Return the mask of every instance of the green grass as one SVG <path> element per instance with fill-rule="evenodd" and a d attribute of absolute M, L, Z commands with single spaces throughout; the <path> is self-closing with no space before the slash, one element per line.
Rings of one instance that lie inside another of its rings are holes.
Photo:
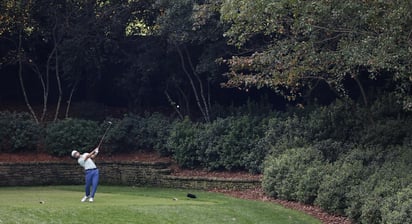
<path fill-rule="evenodd" d="M 217 224 L 221 223 L 276 224 L 294 223 L 298 224 L 311 223 L 320 223 L 320 221 L 303 213 L 283 208 L 277 204 L 237 199 L 218 194 L 199 191 L 192 191 L 198 198 L 192 199 L 185 196 L 189 192 L 184 190 L 149 188 L 142 188 L 107 186 L 100 186 L 96 195 L 94 203 L 81 203 L 80 200 L 83 195 L 83 186 L 49 186 L 47 187 L 0 187 L 0 224 L 7 223 L 98 223 L 115 223 L 180 224 Z"/>

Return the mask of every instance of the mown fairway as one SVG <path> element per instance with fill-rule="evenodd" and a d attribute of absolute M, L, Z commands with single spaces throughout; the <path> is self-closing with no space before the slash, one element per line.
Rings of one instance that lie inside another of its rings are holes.
<path fill-rule="evenodd" d="M 196 199 L 186 197 L 188 191 L 184 190 L 101 186 L 98 190 L 94 203 L 86 202 L 81 204 L 80 200 L 83 195 L 83 186 L 51 186 L 49 187 L 0 187 L 0 223 L 90 223 L 120 223 L 174 224 L 212 224 L 227 223 L 272 224 L 277 223 L 281 224 L 292 223 L 302 224 L 307 223 L 319 223 L 321 222 L 302 213 L 286 209 L 276 204 L 251 201 L 237 199 L 218 194 L 195 191 Z"/>

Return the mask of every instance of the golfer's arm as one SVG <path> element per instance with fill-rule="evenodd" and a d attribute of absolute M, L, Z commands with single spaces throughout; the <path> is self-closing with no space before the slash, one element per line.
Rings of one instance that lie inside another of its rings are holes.
<path fill-rule="evenodd" d="M 97 155 L 95 151 L 96 150 L 94 150 L 90 152 L 88 156 L 90 158 L 94 159 Z"/>
<path fill-rule="evenodd" d="M 94 151 L 91 152 L 86 156 L 84 160 L 86 161 L 87 159 L 92 158 L 92 159 L 96 157 L 96 153 L 95 155 Z"/>
<path fill-rule="evenodd" d="M 94 150 L 91 155 L 90 153 L 90 158 L 94 159 L 97 155 L 94 153 Z"/>

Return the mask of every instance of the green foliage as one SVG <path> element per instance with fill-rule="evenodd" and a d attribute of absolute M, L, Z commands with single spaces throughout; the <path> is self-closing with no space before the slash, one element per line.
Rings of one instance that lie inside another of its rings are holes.
<path fill-rule="evenodd" d="M 354 144 L 345 142 L 338 141 L 331 139 L 325 139 L 327 140 L 322 140 L 316 141 L 312 143 L 312 147 L 318 150 L 322 153 L 326 160 L 330 161 L 328 162 L 333 162 L 339 159 L 344 154 L 349 152 L 354 148 Z"/>
<path fill-rule="evenodd" d="M 373 80 L 380 79 L 388 84 L 394 84 L 398 87 L 392 90 L 403 105 L 405 109 L 411 108 L 410 85 L 409 79 L 412 65 L 410 59 L 412 54 L 409 43 L 410 22 L 412 18 L 409 13 L 412 5 L 409 1 L 360 1 L 356 0 L 340 1 L 306 1 L 284 0 L 277 1 L 265 0 L 249 1 L 235 0 L 231 1 L 223 1 L 221 9 L 221 19 L 228 27 L 224 34 L 228 39 L 228 43 L 252 53 L 239 56 L 235 54 L 224 62 L 229 66 L 227 86 L 244 88 L 268 86 L 281 93 L 287 98 L 293 100 L 320 81 L 324 81 L 333 89 L 342 96 L 347 96 L 351 89 L 343 83 L 348 80 L 356 80 L 361 76 L 365 79 Z"/>
<path fill-rule="evenodd" d="M 350 151 L 353 146 L 360 145 L 369 146 L 373 148 L 378 148 L 387 147 L 391 145 L 401 144 L 412 136 L 408 130 L 410 119 L 405 113 L 401 117 L 399 113 L 380 107 L 380 112 L 375 105 L 383 105 L 386 100 L 379 100 L 374 101 L 373 107 L 375 110 L 371 118 L 366 109 L 351 101 L 337 101 L 328 106 L 313 108 L 297 111 L 291 111 L 284 114 L 274 116 L 270 119 L 267 132 L 262 140 L 271 147 L 274 153 L 280 153 L 287 148 L 308 146 L 309 145 L 322 151 L 326 159 L 332 162 L 336 160 L 344 153 Z M 369 122 L 372 118 L 373 123 Z"/>
<path fill-rule="evenodd" d="M 163 115 L 158 113 L 154 113 L 147 118 L 147 126 L 149 136 L 146 137 L 150 138 L 150 142 L 148 145 L 149 149 L 151 148 L 156 150 L 157 151 L 162 155 L 169 155 L 172 153 L 167 147 L 167 141 L 169 137 L 170 133 L 170 130 L 173 124 L 173 121 L 169 118 L 168 118 Z"/>
<path fill-rule="evenodd" d="M 406 223 L 395 221 L 394 214 L 402 213 L 402 219 L 407 220 L 408 214 L 401 209 L 407 209 L 407 202 L 397 208 L 399 211 L 392 213 L 392 217 L 388 218 L 389 210 L 384 211 L 383 207 L 391 203 L 396 204 L 394 195 L 412 183 L 412 177 L 409 173 L 411 156 L 409 148 L 411 144 L 409 130 L 410 116 L 399 109 L 393 110 L 390 98 L 376 100 L 372 105 L 370 113 L 353 102 L 336 102 L 326 107 L 311 108 L 293 111 L 271 118 L 265 136 L 261 141 L 270 148 L 269 156 L 265 164 L 263 187 L 266 193 L 273 196 L 290 200 L 295 200 L 317 205 L 328 212 L 347 216 L 357 223 Z M 312 167 L 307 165 L 305 174 L 295 167 L 305 167 L 306 160 L 314 161 L 312 154 L 305 151 L 300 154 L 295 153 L 301 148 L 315 150 L 321 157 L 323 162 Z M 373 118 L 373 124 L 368 118 Z M 306 185 L 307 189 L 301 187 Z"/>
<path fill-rule="evenodd" d="M 401 143 L 410 136 L 405 124 L 411 122 L 406 118 L 393 119 L 393 113 L 376 112 L 376 117 L 372 117 L 375 123 L 371 124 L 366 109 L 351 101 L 337 101 L 328 106 L 305 109 L 306 110 L 289 111 L 283 114 L 274 115 L 270 118 L 267 131 L 262 140 L 272 148 L 273 153 L 281 153 L 286 149 L 293 147 L 301 147 L 310 145 L 322 151 L 326 159 L 333 162 L 346 152 L 350 151 L 352 146 L 359 145 L 369 145 L 372 147 L 384 147 Z M 379 99 L 376 104 L 380 103 Z"/>
<path fill-rule="evenodd" d="M 263 145 L 267 145 L 271 150 L 270 152 L 274 154 L 283 154 L 284 151 L 290 148 L 299 147 L 303 147 L 307 145 L 309 135 L 308 130 L 306 127 L 307 122 L 304 117 L 300 117 L 292 114 L 289 116 L 277 116 L 271 117 L 268 123 L 268 127 L 266 132 L 264 136 L 261 140 Z"/>
<path fill-rule="evenodd" d="M 381 149 L 375 148 L 358 148 L 353 150 L 344 156 L 331 167 L 333 172 L 323 178 L 315 204 L 329 212 L 347 216 L 356 222 L 372 224 L 376 223 L 387 223 L 382 221 L 385 213 L 383 209 L 385 203 L 394 203 L 392 196 L 412 183 L 412 177 L 409 171 L 411 167 L 409 159 L 411 158 L 408 147 L 389 148 L 392 152 L 388 153 Z M 398 222 L 387 222 L 390 223 L 400 223 Z"/>
<path fill-rule="evenodd" d="M 357 138 L 356 134 L 357 125 L 362 124 L 351 112 L 340 103 L 338 103 L 327 107 L 319 108 L 305 112 L 295 113 L 286 113 L 282 115 L 276 115 L 270 118 L 268 126 L 265 135 L 260 141 L 265 145 L 271 148 L 271 153 L 276 154 L 282 154 L 286 149 L 297 147 L 305 147 L 310 146 L 321 151 L 327 160 L 334 161 L 343 153 L 349 151 L 353 144 L 349 139 Z"/>
<path fill-rule="evenodd" d="M 314 203 L 329 212 L 342 215 L 345 215 L 345 211 L 351 204 L 348 194 L 351 190 L 361 183 L 361 181 L 367 177 L 369 173 L 368 168 L 365 164 L 365 161 L 369 160 L 369 155 L 364 155 L 361 150 L 359 152 L 351 154 L 337 161 L 331 168 L 332 172 L 324 176 L 323 181 L 319 187 L 318 196 Z"/>
<path fill-rule="evenodd" d="M 256 147 L 258 141 L 264 133 L 265 129 L 265 120 L 258 117 L 250 116 L 237 116 L 235 117 L 229 117 L 222 119 L 218 119 L 205 126 L 205 131 L 201 133 L 203 137 L 202 142 L 206 143 L 204 150 L 205 158 L 205 162 L 208 169 L 224 169 L 229 170 L 246 169 L 253 172 L 260 172 L 262 167 L 261 166 L 269 148 L 260 148 Z"/>
<path fill-rule="evenodd" d="M 32 117 L 27 113 L 19 113 L 4 111 L 6 112 L 0 112 L 0 151 L 7 152 L 13 152 L 17 151 L 28 150 L 32 151 L 38 149 L 43 135 L 43 128 L 34 121 Z"/>
<path fill-rule="evenodd" d="M 370 107 L 370 111 L 371 115 L 375 118 L 379 118 L 386 117 L 392 119 L 403 119 L 409 113 L 405 112 L 402 108 L 402 105 L 397 98 L 396 95 L 389 93 L 384 94 L 386 95 L 380 96 L 373 101 Z"/>
<path fill-rule="evenodd" d="M 312 203 L 316 199 L 318 190 L 323 178 L 327 171 L 327 166 L 323 161 L 323 157 L 320 151 L 312 148 L 291 148 L 281 153 L 283 154 L 271 155 L 266 162 L 263 183 L 264 190 L 271 196 L 287 200 L 300 201 L 306 203 Z"/>
<path fill-rule="evenodd" d="M 338 100 L 326 107 L 319 107 L 309 113 L 307 126 L 311 132 L 310 135 L 313 139 L 332 139 L 336 141 L 349 142 L 357 141 L 358 137 L 358 133 L 362 130 L 368 120 L 366 119 L 367 114 L 365 113 L 364 109 L 354 102 L 349 100 Z"/>
<path fill-rule="evenodd" d="M 161 25 L 158 32 L 162 33 L 164 35 L 170 35 L 170 39 L 175 42 L 183 41 L 187 41 L 192 33 L 192 27 L 193 23 L 192 12 L 194 1 L 188 0 L 175 0 L 171 1 L 159 0 L 156 2 L 159 6 L 158 7 L 166 10 L 163 15 L 157 18 L 157 23 Z"/>
<path fill-rule="evenodd" d="M 412 121 L 408 120 L 392 119 L 387 119 L 383 120 L 379 120 L 376 124 L 360 133 L 361 137 L 361 144 L 366 145 L 375 145 L 379 146 L 386 147 L 394 145 L 402 144 L 406 138 L 411 136 L 409 129 L 410 125 L 412 125 Z"/>
<path fill-rule="evenodd" d="M 255 173 L 264 173 L 263 188 L 268 195 L 284 199 L 314 204 L 329 212 L 347 216 L 357 223 L 406 223 L 410 221 L 410 187 L 412 183 L 410 149 L 412 142 L 408 127 L 411 121 L 410 114 L 392 108 L 394 102 L 389 97 L 376 100 L 368 110 L 352 102 L 338 101 L 329 106 L 291 110 L 284 113 L 264 113 L 260 115 L 254 110 L 259 106 L 253 105 L 241 112 L 231 112 L 229 116 L 216 119 L 209 123 L 195 122 L 186 117 L 184 120 L 172 120 L 160 114 L 141 116 L 130 114 L 120 119 L 111 119 L 113 125 L 103 146 L 107 153 L 114 152 L 153 149 L 164 155 L 172 155 L 180 167 L 214 170 L 248 170 Z M 48 124 L 46 131 L 46 149 L 53 155 L 68 155 L 72 149 L 88 150 L 97 144 L 108 124 L 74 119 L 69 119 Z M 11 130 L 25 130 L 15 138 L 30 142 L 27 131 L 36 133 L 37 128 L 41 140 L 41 128 L 35 125 L 28 114 L 1 113 L 0 122 L 1 150 L 8 150 L 12 148 L 9 142 Z M 27 149 L 24 144 L 19 143 L 18 149 Z"/>
<path fill-rule="evenodd" d="M 383 203 L 382 210 L 382 223 L 388 224 L 391 223 L 412 223 L 412 185 L 409 185 L 390 197 L 386 198 Z"/>
<path fill-rule="evenodd" d="M 181 122 L 176 122 L 172 128 L 168 142 L 169 149 L 174 152 L 174 156 L 180 166 L 185 167 L 196 167 L 201 166 L 210 170 L 248 170 L 252 172 L 261 172 L 263 161 L 268 151 L 268 147 L 258 147 L 258 141 L 263 135 L 266 129 L 265 120 L 258 117 L 248 116 L 236 116 L 234 117 L 220 118 L 210 123 L 193 123 L 187 118 Z"/>
<path fill-rule="evenodd" d="M 104 127 L 100 127 L 98 123 L 94 121 L 83 120 L 79 119 L 65 119 L 55 123 L 51 123 L 47 126 L 46 131 L 46 148 L 49 153 L 54 155 L 61 156 L 70 156 L 70 152 L 73 150 L 77 150 L 81 152 L 88 152 L 92 150 L 99 143 L 102 132 Z"/>
<path fill-rule="evenodd" d="M 203 125 L 199 123 L 193 123 L 186 117 L 183 121 L 174 123 L 171 129 L 170 136 L 168 139 L 167 144 L 168 148 L 173 152 L 173 157 L 181 167 L 186 167 L 193 168 L 198 167 L 201 163 L 200 159 L 198 155 L 199 147 L 200 142 L 199 141 L 198 135 Z"/>
<path fill-rule="evenodd" d="M 359 136 L 358 140 L 359 144 L 366 145 L 384 147 L 389 147 L 397 145 L 401 145 L 406 140 L 411 139 L 411 133 L 409 130 L 412 121 L 408 113 L 402 110 L 401 106 L 393 95 L 389 94 L 390 95 L 376 99 L 373 103 L 370 108 L 370 115 L 374 121 L 374 123 L 365 127 L 363 130 L 359 131 Z"/>
<path fill-rule="evenodd" d="M 409 171 L 412 168 L 409 160 L 411 157 L 409 147 L 404 146 L 402 147 L 390 148 L 391 152 L 384 156 L 385 159 L 382 163 L 382 155 L 377 155 L 374 159 L 373 165 L 368 167 L 372 172 L 360 185 L 348 192 L 348 196 L 350 199 L 350 205 L 346 212 L 346 213 L 351 219 L 359 221 L 361 223 L 373 224 L 374 223 L 386 223 L 382 221 L 385 212 L 383 208 L 385 203 L 393 203 L 393 196 L 399 191 L 409 186 L 412 182 L 412 176 Z"/>
<path fill-rule="evenodd" d="M 130 114 L 123 117 L 123 119 L 116 121 L 107 136 L 108 148 L 112 151 L 120 152 L 138 150 L 156 150 L 163 155 L 167 155 L 170 154 L 166 146 L 167 140 L 169 136 L 169 129 L 171 124 L 171 120 L 158 113 L 153 114 L 143 117 L 138 115 Z"/>

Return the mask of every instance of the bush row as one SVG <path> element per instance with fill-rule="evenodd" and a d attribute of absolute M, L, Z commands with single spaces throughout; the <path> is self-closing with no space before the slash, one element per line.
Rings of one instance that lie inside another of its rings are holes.
<path fill-rule="evenodd" d="M 169 137 L 169 131 L 174 122 L 161 114 L 154 114 L 145 116 L 131 115 L 126 115 L 121 119 L 111 119 L 101 122 L 77 119 L 68 119 L 49 124 L 46 129 L 46 150 L 52 154 L 60 156 L 67 155 L 72 149 L 79 149 L 83 151 L 89 150 L 98 145 L 105 132 L 109 127 L 109 120 L 112 124 L 103 141 L 102 150 L 107 154 L 153 150 L 157 150 L 162 155 L 169 155 L 172 153 L 167 148 L 167 140 Z"/>
<path fill-rule="evenodd" d="M 89 151 L 98 144 L 108 125 L 109 120 L 113 123 L 103 142 L 102 149 L 107 154 L 148 150 L 155 150 L 162 155 L 173 156 L 181 167 L 194 168 L 203 168 L 211 170 L 249 170 L 253 172 L 261 172 L 263 163 L 268 149 L 260 141 L 265 133 L 267 120 L 256 116 L 232 116 L 224 118 L 219 118 L 210 123 L 200 123 L 191 121 L 187 118 L 183 120 L 174 120 L 157 113 L 145 116 L 127 114 L 121 119 L 107 119 L 102 122 L 78 119 L 67 119 L 45 125 L 45 127 L 35 124 L 29 115 L 5 112 L 0 114 L 0 151 L 16 152 L 23 150 L 45 150 L 53 155 L 62 156 L 68 156 L 71 150 Z"/>
<path fill-rule="evenodd" d="M 177 124 L 171 129 L 170 136 L 167 142 L 168 149 L 172 151 L 176 160 L 181 166 L 191 168 L 201 167 L 211 170 L 248 170 L 252 172 L 261 172 L 263 161 L 267 153 L 268 148 L 261 145 L 259 141 L 265 133 L 267 120 L 253 116 L 237 116 L 235 117 L 219 118 L 210 123 L 193 123 L 187 119 Z"/>
<path fill-rule="evenodd" d="M 69 119 L 59 120 L 58 122 L 41 125 L 35 123 L 30 115 L 26 113 L 22 113 L 0 112 L 0 152 L 39 151 L 46 151 L 53 155 L 60 156 L 70 155 L 71 150 L 76 149 L 83 151 L 87 151 L 97 146 L 106 129 L 108 128 L 108 120 L 101 122 L 89 120 L 77 119 Z M 130 151 L 146 149 L 157 149 L 160 153 L 165 154 L 169 153 L 166 148 L 166 141 L 169 135 L 169 127 L 173 123 L 167 118 L 157 113 L 152 115 L 143 117 L 134 115 L 127 115 L 122 119 L 109 119 L 113 124 L 110 130 L 107 134 L 103 142 L 103 146 L 106 153 L 110 153 Z"/>
<path fill-rule="evenodd" d="M 35 122 L 28 113 L 13 113 L 6 111 L 4 112 L 0 112 L 0 152 L 9 152 L 25 150 L 34 150 L 38 148 L 42 138 L 44 129 L 43 129 L 38 125 Z"/>
<path fill-rule="evenodd" d="M 113 125 L 103 145 L 106 154 L 147 149 L 154 149 L 163 155 L 173 156 L 181 167 L 202 168 L 213 170 L 248 170 L 252 172 L 264 172 L 263 185 L 264 189 L 270 196 L 317 205 L 330 212 L 347 216 L 359 223 L 411 223 L 412 174 L 408 172 L 411 168 L 412 153 L 408 152 L 412 145 L 412 133 L 408 130 L 412 123 L 411 116 L 400 109 L 392 98 L 388 96 L 375 102 L 370 108 L 364 108 L 353 102 L 339 101 L 327 107 L 317 107 L 300 110 L 290 110 L 284 113 L 276 112 L 262 114 L 256 113 L 232 114 L 209 123 L 194 122 L 188 119 L 174 120 L 159 114 L 153 114 L 145 116 L 126 115 L 121 119 L 109 119 Z M 97 145 L 107 126 L 107 122 L 74 119 L 70 119 L 48 124 L 44 127 L 37 125 L 31 120 L 29 115 L 4 112 L 0 114 L 0 151 L 34 150 L 43 148 L 55 155 L 67 155 L 74 148 L 88 150 Z"/>
<path fill-rule="evenodd" d="M 330 213 L 348 216 L 356 223 L 412 223 L 411 200 L 412 175 L 410 171 L 412 167 L 412 155 L 411 148 L 412 136 L 409 130 L 411 123 L 410 115 L 395 108 L 394 102 L 389 97 L 376 102 L 371 108 L 362 108 L 352 102 L 338 102 L 328 107 L 289 114 L 283 121 L 278 119 L 271 119 L 263 141 L 271 148 L 265 162 L 264 170 L 263 187 L 266 193 L 274 197 L 317 205 Z"/>
<path fill-rule="evenodd" d="M 266 162 L 263 183 L 264 190 L 271 196 L 287 200 L 297 201 L 310 204 L 314 204 L 331 213 L 349 217 L 356 223 L 374 224 L 383 223 L 412 223 L 412 189 L 412 175 L 410 171 L 412 167 L 411 161 L 412 157 L 410 150 L 411 145 L 391 148 L 390 156 L 377 153 L 377 149 L 357 148 L 346 154 L 333 163 L 326 161 L 320 150 L 314 147 L 293 148 L 286 150 L 280 155 L 270 155 Z"/>

